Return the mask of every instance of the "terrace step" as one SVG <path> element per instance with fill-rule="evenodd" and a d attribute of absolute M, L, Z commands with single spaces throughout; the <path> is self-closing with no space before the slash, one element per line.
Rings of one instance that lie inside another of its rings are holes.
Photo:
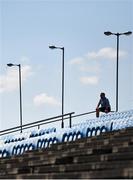
<path fill-rule="evenodd" d="M 50 148 L 44 149 L 46 148 L 27 152 L 22 155 L 15 156 L 8 158 L 0 158 L 0 178 L 3 179 L 65 179 L 95 179 L 99 178 L 101 179 L 116 178 L 114 179 L 123 178 L 133 178 L 133 128 L 129 128 L 131 129 L 107 133 L 94 137 L 84 138 L 71 142 L 66 142 L 52 145 Z"/>
<path fill-rule="evenodd" d="M 38 174 L 42 173 L 45 173 L 60 172 L 58 173 L 63 172 L 71 172 L 88 171 L 104 170 L 111 169 L 125 168 L 129 168 L 133 167 L 133 160 L 131 161 L 127 160 L 129 161 L 124 161 L 124 163 L 121 162 L 123 161 L 118 161 L 117 163 L 115 162 L 109 163 L 111 162 L 97 162 L 78 164 L 66 164 L 65 166 L 63 165 L 44 166 L 39 166 L 37 167 L 38 166 L 33 167 L 32 172 L 33 173 L 40 173 Z"/>
<path fill-rule="evenodd" d="M 133 169 L 131 168 L 124 168 L 119 170 L 113 169 L 111 169 L 103 171 L 100 170 L 96 171 L 89 171 L 71 172 L 54 173 L 38 174 L 30 174 L 12 175 L 7 175 L 7 178 L 10 179 L 15 179 L 13 178 L 20 179 L 99 179 L 100 176 L 100 179 L 106 179 L 111 178 L 109 179 L 114 179 L 131 178 L 129 179 L 133 178 Z M 5 177 L 5 176 L 1 176 L 3 180 Z"/>
<path fill-rule="evenodd" d="M 94 163 L 96 164 L 99 162 L 104 162 L 106 165 L 106 162 L 111 161 L 112 164 L 112 161 L 117 161 L 116 164 L 121 160 L 121 164 L 123 159 L 124 161 L 123 165 L 124 164 L 125 166 L 125 161 L 128 160 L 128 162 L 131 161 L 131 165 L 133 165 L 132 163 L 133 157 L 133 151 L 130 152 L 119 153 L 108 154 L 108 153 L 100 155 L 96 153 L 95 155 L 93 154 L 88 155 L 87 153 L 83 154 L 79 153 L 78 156 L 75 152 L 75 154 L 68 154 L 61 156 L 54 157 L 52 158 L 48 157 L 44 157 L 44 159 L 42 160 L 34 161 L 34 157 L 31 161 L 26 162 L 26 161 L 21 162 L 20 164 L 16 164 L 15 160 L 14 163 L 10 164 L 6 164 L 6 167 L 4 166 L 0 168 L 0 175 L 7 174 L 16 174 L 22 172 L 22 171 L 31 172 L 31 167 L 34 169 L 33 167 L 38 166 L 48 166 L 61 165 L 74 164 Z M 127 163 L 126 167 L 128 165 Z"/>
<path fill-rule="evenodd" d="M 122 143 L 119 141 L 115 144 L 115 140 L 114 143 L 111 139 L 111 142 L 106 141 L 103 143 L 96 142 L 91 144 L 90 142 L 88 143 L 82 142 L 78 144 L 75 140 L 75 145 L 74 142 L 65 143 L 56 145 L 55 147 L 55 145 L 50 148 L 37 150 L 28 152 L 23 155 L 19 156 L 15 156 L 10 158 L 1 158 L 0 165 L 0 167 L 4 165 L 2 164 L 11 164 L 14 160 L 15 164 L 16 162 L 20 163 L 30 161 L 34 158 L 36 160 L 40 159 L 44 159 L 47 156 L 52 157 L 54 151 L 54 156 L 60 156 L 60 152 L 61 150 L 65 157 L 66 156 L 72 154 L 70 155 L 82 154 L 80 155 L 87 153 L 85 154 L 89 154 L 100 153 L 98 154 L 104 153 L 123 152 L 130 151 L 128 152 L 132 151 L 133 144 L 131 138 L 131 141 L 127 141 Z M 109 142 L 109 146 L 108 144 Z M 63 150 L 62 148 L 63 146 Z"/>
<path fill-rule="evenodd" d="M 32 151 L 25 154 L 27 155 L 20 156 L 16 156 L 9 159 L 1 159 L 0 167 L 3 167 L 3 164 L 11 164 L 17 163 L 17 162 L 22 164 L 23 162 L 25 163 L 29 163 L 27 162 L 34 160 L 43 160 L 47 157 L 48 158 L 56 157 L 60 157 L 62 152 L 63 156 L 75 156 L 87 154 L 86 155 L 104 154 L 120 152 L 132 152 L 133 150 L 133 145 L 129 145 L 126 141 L 126 143 L 122 145 L 120 143 L 118 146 L 118 144 L 112 147 L 112 143 L 111 145 L 104 145 L 98 146 L 98 145 L 91 148 L 90 145 L 88 148 L 84 143 L 85 146 L 73 147 L 64 149 L 59 151 L 60 150 L 56 150 L 54 151 L 49 148 L 47 150 L 43 149 L 45 150 L 35 151 L 36 152 Z M 67 143 L 66 146 L 67 148 Z"/>
<path fill-rule="evenodd" d="M 105 148 L 109 149 L 109 147 L 113 151 L 119 148 L 120 147 L 129 147 L 133 145 L 133 138 L 129 139 L 131 140 L 127 139 L 129 140 L 126 139 L 124 142 L 111 140 L 102 141 L 84 142 L 85 141 L 78 143 L 76 142 L 78 141 L 73 142 L 69 142 L 61 144 L 52 145 L 51 148 L 43 149 L 43 148 L 41 149 L 30 152 L 30 151 L 25 153 L 24 156 L 25 157 L 30 157 L 34 156 L 33 157 L 39 154 L 41 155 L 42 154 L 49 155 L 53 153 L 54 151 L 54 154 L 58 154 L 59 150 L 60 151 L 64 152 L 62 153 L 75 151 L 79 149 L 80 149 L 84 151 L 84 149 L 86 149 L 92 151 L 95 149 L 100 148 L 98 149 L 102 148 L 107 149 Z"/>
<path fill-rule="evenodd" d="M 26 174 L 24 173 L 30 174 L 34 174 L 55 173 L 72 172 L 89 171 L 96 171 L 100 170 L 103 171 L 111 169 L 118 169 L 128 168 L 133 169 L 133 160 L 125 160 L 125 161 L 109 162 L 93 162 L 89 163 L 75 164 L 67 164 L 64 166 L 63 164 L 57 165 L 41 165 L 41 164 L 37 166 L 32 166 L 17 168 L 7 168 L 6 171 L 4 171 L 0 170 L 0 175 L 8 175 Z"/>

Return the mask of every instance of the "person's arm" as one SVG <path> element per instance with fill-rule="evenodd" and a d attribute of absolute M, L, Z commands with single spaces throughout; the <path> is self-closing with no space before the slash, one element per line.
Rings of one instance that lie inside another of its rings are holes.
<path fill-rule="evenodd" d="M 98 109 L 101 103 L 101 101 L 100 99 L 97 105 L 96 109 Z"/>

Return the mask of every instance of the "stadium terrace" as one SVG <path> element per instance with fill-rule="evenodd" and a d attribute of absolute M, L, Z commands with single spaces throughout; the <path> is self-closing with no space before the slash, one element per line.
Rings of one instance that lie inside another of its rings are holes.
<path fill-rule="evenodd" d="M 82 123 L 76 124 L 75 124 L 70 128 L 57 129 L 53 127 L 54 128 L 44 129 L 42 128 L 37 130 L 33 130 L 13 135 L 5 135 L 0 137 L 0 157 L 4 157 L 15 156 L 20 155 L 27 151 L 39 149 L 46 148 L 50 147 L 53 144 L 70 141 L 74 141 L 77 139 L 88 137 L 97 136 L 104 132 L 109 132 L 128 128 L 129 127 L 133 127 L 133 109 L 131 110 L 119 112 L 115 112 L 102 115 L 98 118 L 92 119 L 88 119 Z"/>

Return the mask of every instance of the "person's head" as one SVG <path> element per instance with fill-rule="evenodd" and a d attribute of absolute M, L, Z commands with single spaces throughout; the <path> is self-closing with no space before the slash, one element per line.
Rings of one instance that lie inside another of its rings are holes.
<path fill-rule="evenodd" d="M 104 98 L 105 97 L 105 93 L 103 91 L 100 95 L 101 98 Z"/>

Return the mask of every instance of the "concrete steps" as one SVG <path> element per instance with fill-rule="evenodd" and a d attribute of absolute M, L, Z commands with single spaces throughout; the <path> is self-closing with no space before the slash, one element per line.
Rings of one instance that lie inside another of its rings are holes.
<path fill-rule="evenodd" d="M 84 138 L 71 142 L 66 142 L 58 144 L 53 145 L 49 148 L 45 149 L 41 149 L 27 152 L 20 156 L 16 156 L 8 158 L 0 158 L 0 178 L 3 179 L 64 179 L 71 179 L 75 178 L 76 179 L 109 178 L 133 178 L 133 128 L 128 129 L 111 133 L 105 133 L 99 136 L 95 137 L 88 138 Z"/>
<path fill-rule="evenodd" d="M 52 148 L 52 151 L 50 148 L 45 151 L 46 150 L 34 151 L 29 152 L 22 156 L 16 156 L 9 159 L 3 158 L 0 162 L 0 168 L 4 167 L 2 166 L 6 164 L 9 168 L 12 164 L 20 163 L 20 165 L 24 163 L 27 163 L 34 160 L 35 162 L 39 160 L 41 161 L 46 159 L 48 163 L 49 158 L 50 159 L 56 159 L 59 157 L 65 157 L 72 156 L 77 157 L 75 156 L 90 155 L 98 155 L 114 153 L 121 152 L 133 152 L 133 145 L 129 145 L 129 142 L 123 143 L 120 142 L 120 143 L 114 146 L 111 145 L 113 144 L 105 145 L 97 145 L 93 147 L 87 146 L 86 144 L 82 144 L 82 146 L 76 147 L 68 148 L 64 149 L 55 149 L 54 152 Z M 67 147 L 67 145 L 65 146 Z M 61 153 L 62 151 L 62 155 Z M 69 144 L 68 146 L 69 147 Z"/>
<path fill-rule="evenodd" d="M 50 173 L 42 174 L 44 173 L 36 174 L 31 174 L 25 173 L 27 174 L 13 175 L 8 175 L 5 177 L 4 175 L 3 177 L 1 176 L 2 179 L 120 179 L 125 178 L 123 179 L 130 178 L 130 180 L 133 176 L 133 173 L 132 168 L 123 168 L 125 169 L 120 169 L 119 171 L 116 169 L 107 170 L 101 171 L 102 170 L 96 171 L 86 171 L 74 172 L 70 172 L 64 173 L 66 172 L 58 173 Z"/>

